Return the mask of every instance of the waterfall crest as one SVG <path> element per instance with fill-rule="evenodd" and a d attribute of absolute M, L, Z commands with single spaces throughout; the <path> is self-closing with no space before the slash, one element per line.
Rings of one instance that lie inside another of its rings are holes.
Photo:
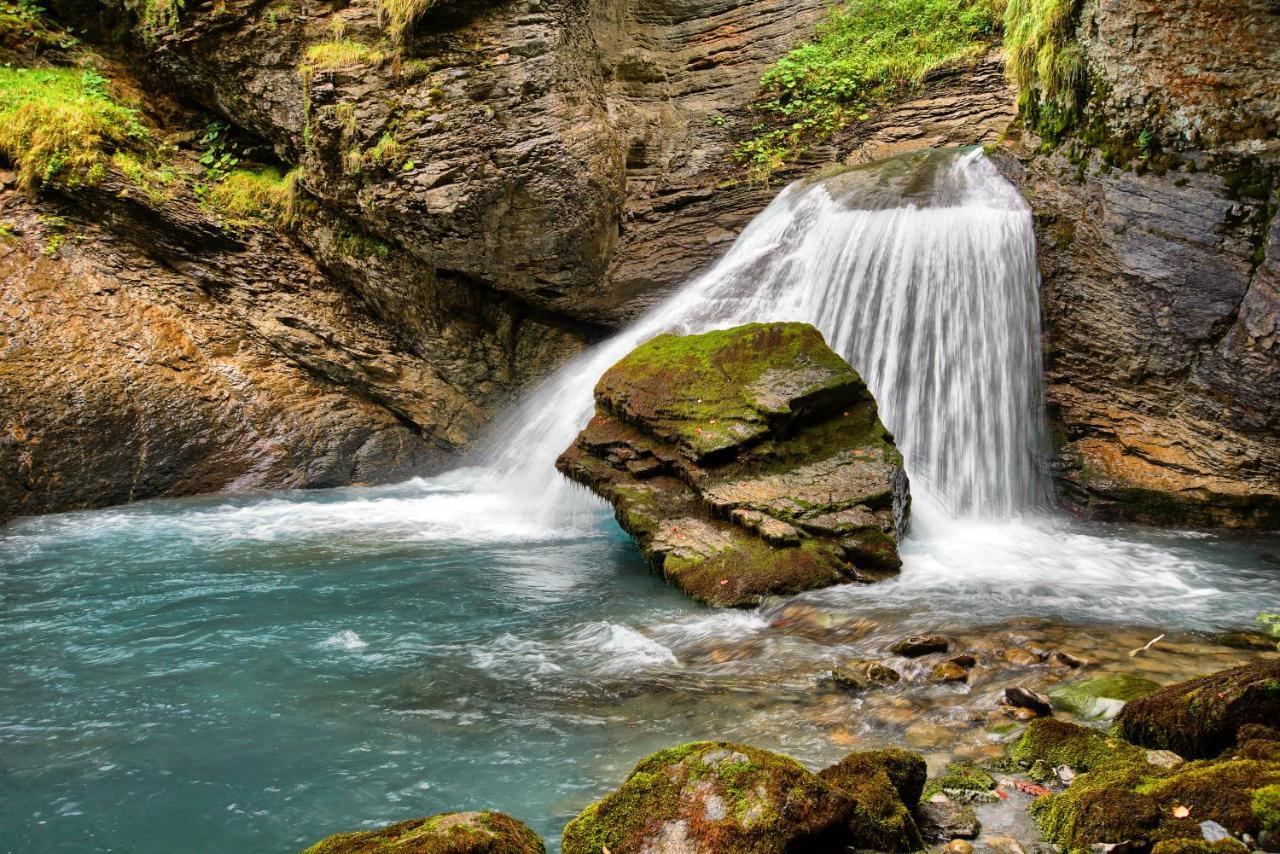
<path fill-rule="evenodd" d="M 795 183 L 781 192 L 709 271 L 693 280 L 623 330 L 570 362 L 532 391 L 502 420 L 484 444 L 480 460 L 494 478 L 544 519 L 598 505 L 554 472 L 553 462 L 592 415 L 592 387 L 604 371 L 640 343 L 662 332 L 685 334 L 757 321 L 802 321 L 814 324 L 868 382 L 904 455 L 918 510 L 936 509 L 946 516 L 1009 517 L 1048 500 L 1037 462 L 1043 440 L 1038 276 L 1031 213 L 1025 201 L 978 149 L 926 151 Z"/>

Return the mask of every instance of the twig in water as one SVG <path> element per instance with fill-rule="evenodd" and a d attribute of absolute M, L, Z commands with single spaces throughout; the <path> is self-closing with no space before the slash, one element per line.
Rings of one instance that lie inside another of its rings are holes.
<path fill-rule="evenodd" d="M 1150 648 L 1165 637 L 1165 635 L 1161 634 L 1143 646 L 1128 653 L 1129 657 L 1134 657 Z"/>

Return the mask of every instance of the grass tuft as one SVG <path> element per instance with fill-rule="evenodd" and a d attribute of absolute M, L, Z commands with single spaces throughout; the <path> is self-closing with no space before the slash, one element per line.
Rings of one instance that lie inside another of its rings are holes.
<path fill-rule="evenodd" d="M 106 92 L 106 80 L 90 65 L 84 69 L 60 68 L 37 69 L 0 67 L 0 154 L 17 168 L 20 185 L 29 189 L 57 180 L 72 184 L 88 180 L 101 173 L 103 153 L 143 142 L 149 134 L 139 120 L 139 111 L 115 103 Z"/>
<path fill-rule="evenodd" d="M 315 72 L 332 71 L 359 65 L 374 65 L 382 63 L 387 57 L 384 51 L 344 38 L 337 39 L 312 45 L 307 49 L 302 69 L 305 77 Z"/>
<path fill-rule="evenodd" d="M 1041 133 L 1054 137 L 1059 136 L 1079 115 L 1087 82 L 1086 64 L 1083 50 L 1075 39 L 1075 24 L 1082 0 L 1008 0 L 1004 15 L 1006 71 L 1019 91 L 1019 106 L 1026 117 Z"/>
<path fill-rule="evenodd" d="M 265 167 L 259 170 L 239 169 L 232 171 L 220 182 L 209 187 L 204 195 L 205 206 L 223 215 L 230 225 L 238 227 L 265 222 L 280 225 L 287 224 L 292 215 L 296 193 L 297 169 L 284 173 L 273 167 Z"/>
<path fill-rule="evenodd" d="M 388 35 L 394 44 L 399 44 L 402 40 L 405 33 L 424 13 L 434 5 L 435 0 L 381 0 L 379 6 L 380 14 Z"/>

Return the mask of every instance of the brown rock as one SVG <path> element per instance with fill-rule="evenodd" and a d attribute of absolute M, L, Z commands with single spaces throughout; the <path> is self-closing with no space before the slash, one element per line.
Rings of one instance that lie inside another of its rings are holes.
<path fill-rule="evenodd" d="M 938 635 L 908 637 L 895 643 L 890 647 L 890 651 L 895 654 L 911 658 L 919 657 L 928 654 L 945 652 L 949 649 L 950 641 L 946 637 Z"/>
<path fill-rule="evenodd" d="M 937 664 L 931 671 L 930 678 L 936 682 L 959 682 L 966 681 L 968 676 L 968 670 L 964 667 L 952 661 L 947 661 Z"/>

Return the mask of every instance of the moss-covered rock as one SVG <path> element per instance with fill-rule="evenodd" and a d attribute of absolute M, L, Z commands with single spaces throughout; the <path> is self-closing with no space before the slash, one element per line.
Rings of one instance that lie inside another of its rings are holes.
<path fill-rule="evenodd" d="M 719 606 L 750 606 L 769 594 L 790 594 L 853 580 L 877 580 L 900 568 L 896 542 L 905 520 L 909 500 L 901 457 L 877 415 L 876 405 L 858 374 L 823 342 L 820 332 L 805 323 L 753 324 L 694 336 L 659 335 L 607 370 L 596 387 L 597 414 L 556 463 L 560 471 L 613 503 L 619 524 L 633 536 L 652 565 L 693 598 Z"/>
<path fill-rule="evenodd" d="M 1280 719 L 1280 660 L 1257 663 L 1169 686 L 1126 705 L 1116 720 L 1125 739 L 1147 747 L 1170 750 L 1189 758 L 1205 758 L 1215 756 L 1236 743 L 1238 730 L 1249 724 L 1275 725 Z"/>
<path fill-rule="evenodd" d="M 1150 762 L 1147 750 L 1084 727 L 1050 719 L 1033 721 L 1016 747 L 1013 755 L 1023 762 L 1035 760 L 1068 765 L 1082 772 L 1064 792 L 1039 798 L 1031 808 L 1047 838 L 1068 851 L 1084 850 L 1097 843 L 1133 842 L 1145 846 L 1165 841 L 1201 838 L 1200 822 L 1215 821 L 1237 836 L 1247 833 L 1255 836 L 1266 827 L 1255 806 L 1259 797 L 1265 805 L 1267 788 L 1280 781 L 1280 762 L 1235 758 L 1197 761 L 1171 767 Z"/>
<path fill-rule="evenodd" d="M 928 780 L 923 788 L 922 797 L 928 799 L 940 793 L 959 803 L 977 801 L 994 801 L 999 797 L 993 792 L 997 787 L 997 782 L 991 774 L 971 763 L 962 760 L 950 763 L 945 773 L 938 777 Z"/>
<path fill-rule="evenodd" d="M 598 854 L 607 848 L 612 854 L 656 850 L 767 854 L 790 851 L 841 851 L 856 806 L 846 793 L 822 780 L 793 759 L 745 745 L 703 741 L 659 751 L 641 760 L 619 790 L 588 807 L 566 826 L 563 836 L 563 854 Z"/>
<path fill-rule="evenodd" d="M 1242 842 L 1232 839 L 1224 839 L 1213 842 L 1206 841 L 1202 836 L 1194 838 L 1180 838 L 1167 840 L 1157 843 L 1151 850 L 1151 854 L 1243 854 L 1249 849 Z"/>
<path fill-rule="evenodd" d="M 1132 674 L 1116 673 L 1079 681 L 1062 682 L 1050 689 L 1048 693 L 1054 707 L 1086 718 L 1101 719 L 1114 718 L 1126 703 L 1147 695 L 1159 689 L 1159 684 L 1149 679 Z"/>
<path fill-rule="evenodd" d="M 545 848 L 540 838 L 524 824 L 502 813 L 486 811 L 472 811 L 443 814 L 400 822 L 375 831 L 342 833 L 329 837 L 307 848 L 303 854 L 543 854 Z"/>
<path fill-rule="evenodd" d="M 918 754 L 898 749 L 887 749 L 850 754 L 840 762 L 820 772 L 819 777 L 847 794 L 855 805 L 849 820 L 850 844 L 860 849 L 888 852 L 912 852 L 924 849 L 923 840 L 908 806 L 919 801 L 927 772 L 925 760 Z"/>

